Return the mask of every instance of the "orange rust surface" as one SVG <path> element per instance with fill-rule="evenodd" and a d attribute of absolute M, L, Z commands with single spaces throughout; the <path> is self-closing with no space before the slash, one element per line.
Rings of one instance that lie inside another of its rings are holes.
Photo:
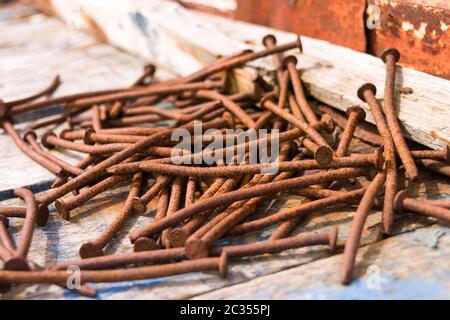
<path fill-rule="evenodd" d="M 283 30 L 305 35 L 324 40 L 360 51 L 365 51 L 366 47 L 365 27 L 364 14 L 366 5 L 364 0 L 296 0 L 239 0 L 236 15 L 236 19 L 264 25 Z"/>
<path fill-rule="evenodd" d="M 450 1 L 428 0 L 371 0 L 370 2 L 380 7 L 381 11 L 381 28 L 375 30 L 372 35 L 373 37 L 370 48 L 370 53 L 378 56 L 385 48 L 396 47 L 401 53 L 401 58 L 400 63 L 414 68 L 450 80 Z"/>

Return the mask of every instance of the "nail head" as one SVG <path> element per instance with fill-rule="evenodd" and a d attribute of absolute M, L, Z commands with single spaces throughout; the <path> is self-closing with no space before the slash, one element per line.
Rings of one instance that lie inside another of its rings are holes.
<path fill-rule="evenodd" d="M 388 48 L 383 51 L 381 55 L 381 58 L 384 63 L 386 63 L 386 60 L 388 55 L 392 55 L 394 58 L 395 63 L 399 61 L 400 59 L 400 53 L 397 49 L 393 48 Z"/>
<path fill-rule="evenodd" d="M 41 141 L 42 145 L 48 149 L 54 149 L 54 146 L 48 143 L 47 141 L 50 136 L 52 136 L 56 137 L 56 135 L 55 133 L 51 131 L 48 131 L 42 136 Z"/>
<path fill-rule="evenodd" d="M 366 102 L 366 100 L 364 94 L 367 90 L 371 91 L 375 97 L 377 91 L 375 85 L 374 85 L 371 83 L 365 83 L 359 88 L 357 92 L 357 97 L 358 95 L 359 99 L 365 102 Z"/>

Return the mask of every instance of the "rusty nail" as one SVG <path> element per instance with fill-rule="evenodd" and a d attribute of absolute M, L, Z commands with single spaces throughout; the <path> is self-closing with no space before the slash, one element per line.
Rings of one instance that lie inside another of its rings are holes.
<path fill-rule="evenodd" d="M 450 177 L 450 165 L 439 161 L 428 159 L 417 159 L 416 162 L 427 169 L 439 174 L 444 175 L 448 177 Z"/>
<path fill-rule="evenodd" d="M 384 98 L 384 111 L 389 129 L 391 134 L 399 156 L 402 162 L 408 177 L 411 181 L 416 181 L 418 176 L 418 170 L 410 151 L 407 145 L 394 110 L 394 94 L 396 70 L 396 64 L 400 58 L 400 54 L 398 50 L 394 48 L 389 48 L 383 52 L 381 58 L 386 64 L 386 72 Z"/>
<path fill-rule="evenodd" d="M 226 277 L 228 270 L 228 257 L 225 252 L 218 258 L 208 258 L 168 264 L 141 267 L 128 269 L 106 270 L 80 270 L 80 283 L 93 282 L 117 282 L 147 279 L 170 276 L 193 272 L 197 272 L 213 270 L 219 271 L 222 277 Z M 70 275 L 66 270 L 45 270 L 41 271 L 30 271 L 26 272 L 20 271 L 2 271 L 0 274 L 0 282 L 5 283 L 14 283 L 18 284 L 27 283 L 65 283 Z"/>
<path fill-rule="evenodd" d="M 340 269 L 340 280 L 342 284 L 350 284 L 353 269 L 359 244 L 365 222 L 368 214 L 373 205 L 373 204 L 378 193 L 382 187 L 386 179 L 386 175 L 385 172 L 379 172 L 370 184 L 362 197 L 354 216 L 347 240 L 344 248 L 343 259 Z"/>
<path fill-rule="evenodd" d="M 17 147 L 26 155 L 40 165 L 48 170 L 55 175 L 60 176 L 63 174 L 63 169 L 40 154 L 34 151 L 21 137 L 10 121 L 4 120 L 2 123 L 4 129 L 10 136 L 13 140 Z"/>
<path fill-rule="evenodd" d="M 330 147 L 324 146 L 319 146 L 309 139 L 305 137 L 302 137 L 298 139 L 303 145 L 305 147 L 313 153 L 314 158 L 317 162 L 318 164 L 322 165 L 326 165 L 330 163 L 333 159 L 333 151 Z"/>
<path fill-rule="evenodd" d="M 385 235 L 391 235 L 394 218 L 394 207 L 393 209 L 394 198 L 397 192 L 398 178 L 395 151 L 395 146 L 387 124 L 384 117 L 380 106 L 375 98 L 376 92 L 376 87 L 370 83 L 363 84 L 358 90 L 357 94 L 360 99 L 368 104 L 375 121 L 376 126 L 383 139 L 386 162 L 386 182 L 384 202 L 382 215 L 383 225 L 383 231 Z"/>
<path fill-rule="evenodd" d="M 319 145 L 324 146 L 329 146 L 322 136 L 311 126 L 297 118 L 288 112 L 280 108 L 269 99 L 271 98 L 267 96 L 261 100 L 260 104 L 266 109 L 270 111 L 287 121 L 307 134 L 313 141 Z"/>
<path fill-rule="evenodd" d="M 297 58 L 291 55 L 286 57 L 283 62 L 289 73 L 296 101 L 308 123 L 311 125 L 317 123 L 318 121 L 317 117 L 314 112 L 307 100 L 304 92 L 302 82 L 299 76 L 298 71 L 296 68 L 297 62 Z"/>
<path fill-rule="evenodd" d="M 423 201 L 415 199 L 408 197 L 407 190 L 403 190 L 398 192 L 395 198 L 395 211 L 402 213 L 405 211 L 409 211 L 431 217 L 450 223 L 450 210 L 446 208 L 440 206 L 434 205 L 429 201 Z"/>
<path fill-rule="evenodd" d="M 26 258 L 31 242 L 34 229 L 34 225 L 37 219 L 38 213 L 38 209 L 36 200 L 33 193 L 29 190 L 24 188 L 19 188 L 14 190 L 15 195 L 21 198 L 25 201 L 26 205 L 26 211 L 25 220 L 23 226 L 19 243 L 15 253 L 21 257 Z"/>
<path fill-rule="evenodd" d="M 231 235 L 238 235 L 254 231 L 290 219 L 303 217 L 307 214 L 336 204 L 345 203 L 352 203 L 357 199 L 361 198 L 365 191 L 365 189 L 358 189 L 358 190 L 340 193 L 336 195 L 317 200 L 304 203 L 289 209 L 283 210 L 267 217 L 262 218 L 236 225 L 228 234 Z"/>
<path fill-rule="evenodd" d="M 24 98 L 12 101 L 9 101 L 4 104 L 9 108 L 32 101 L 44 96 L 49 96 L 53 94 L 58 88 L 60 86 L 61 82 L 59 75 L 56 75 L 51 83 L 48 87 L 37 93 L 31 96 Z"/>
<path fill-rule="evenodd" d="M 446 164 L 450 164 L 450 150 L 449 146 L 445 146 L 443 150 L 419 150 L 411 151 L 412 156 L 416 159 L 428 159 L 445 162 Z"/>
<path fill-rule="evenodd" d="M 341 157 L 346 156 L 357 125 L 360 122 L 364 121 L 366 116 L 365 111 L 361 107 L 357 106 L 353 106 L 347 109 L 347 114 L 348 118 L 346 126 L 343 132 L 338 146 L 336 152 L 336 156 Z"/>
<path fill-rule="evenodd" d="M 79 253 L 82 258 L 88 258 L 103 255 L 103 249 L 116 234 L 123 225 L 132 212 L 133 210 L 132 201 L 134 197 L 138 196 L 141 188 L 142 182 L 142 173 L 138 173 L 133 176 L 132 183 L 131 187 L 126 200 L 123 207 L 119 213 L 107 228 L 102 233 L 99 237 L 82 245 L 79 250 Z"/>
<path fill-rule="evenodd" d="M 223 205 L 231 202 L 274 193 L 292 188 L 305 187 L 332 180 L 348 178 L 359 176 L 367 174 L 367 168 L 344 168 L 326 172 L 322 172 L 301 177 L 293 178 L 281 181 L 277 181 L 251 187 L 246 189 L 242 189 L 215 196 L 202 201 L 198 201 L 193 205 L 178 211 L 170 216 L 157 221 L 146 227 L 133 232 L 129 235 L 131 242 L 142 236 L 150 235 L 181 222 L 185 219 L 193 216 L 199 212 L 213 208 L 219 205 Z"/>
<path fill-rule="evenodd" d="M 70 220 L 70 211 L 85 202 L 102 192 L 103 192 L 111 188 L 115 185 L 119 183 L 128 179 L 130 177 L 126 176 L 113 176 L 109 177 L 89 188 L 85 188 L 84 192 L 81 193 L 69 199 L 57 199 L 55 202 L 55 206 L 58 212 L 64 220 Z M 66 182 L 70 184 L 70 181 Z"/>
<path fill-rule="evenodd" d="M 222 252 L 227 252 L 230 259 L 235 258 L 251 256 L 270 253 L 277 253 L 285 250 L 316 245 L 328 245 L 330 252 L 334 251 L 336 246 L 338 235 L 338 229 L 334 226 L 330 231 L 324 232 L 310 233 L 287 238 L 270 241 L 247 244 L 248 245 L 240 245 L 223 247 Z"/>
<path fill-rule="evenodd" d="M 164 176 L 159 176 L 156 180 L 155 184 L 140 197 L 139 196 L 135 196 L 132 201 L 133 208 L 138 212 L 140 213 L 144 213 L 146 211 L 146 207 L 149 202 L 156 196 L 160 193 L 160 191 L 164 188 L 170 183 L 171 179 L 171 178 Z"/>

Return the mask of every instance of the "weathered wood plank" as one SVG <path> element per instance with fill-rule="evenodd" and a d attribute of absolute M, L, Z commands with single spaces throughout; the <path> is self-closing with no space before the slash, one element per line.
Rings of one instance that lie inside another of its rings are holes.
<path fill-rule="evenodd" d="M 131 52 L 139 54 L 179 74 L 187 74 L 214 60 L 216 56 L 234 53 L 247 48 L 260 49 L 262 37 L 269 32 L 276 35 L 280 43 L 293 40 L 296 35 L 246 23 L 238 22 L 186 10 L 174 2 L 161 0 L 149 2 L 132 0 L 122 1 L 120 6 L 109 6 L 102 2 L 95 2 L 84 0 L 72 0 L 68 1 L 52 0 L 53 9 L 70 24 L 101 34 L 111 43 Z M 378 87 L 377 97 L 381 99 L 383 94 L 385 66 L 378 58 L 325 42 L 302 36 L 304 52 L 299 58 L 299 66 L 303 79 L 312 95 L 319 100 L 342 110 L 360 102 L 355 93 L 361 84 L 371 81 Z M 436 149 L 450 143 L 450 81 L 442 79 L 408 68 L 399 68 L 397 75 L 397 92 L 400 87 L 411 87 L 414 92 L 408 95 L 398 94 L 396 103 L 399 118 L 403 123 L 406 135 L 417 142 Z M 271 69 L 271 59 L 263 59 L 251 65 Z M 369 114 L 368 120 L 374 122 Z"/>
<path fill-rule="evenodd" d="M 450 236 L 447 228 L 436 226 L 420 229 L 358 249 L 357 265 L 354 274 L 359 277 L 348 286 L 338 285 L 338 274 L 339 266 L 342 260 L 342 254 L 320 260 L 271 275 L 263 276 L 238 285 L 232 286 L 194 297 L 197 299 L 319 299 L 323 300 L 328 299 L 450 299 L 450 257 L 447 253 L 450 249 Z M 230 268 L 232 277 L 234 272 L 240 266 Z"/>

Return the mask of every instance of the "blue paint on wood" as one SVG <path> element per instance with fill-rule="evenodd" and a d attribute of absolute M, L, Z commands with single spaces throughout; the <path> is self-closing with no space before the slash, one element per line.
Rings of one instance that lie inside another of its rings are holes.
<path fill-rule="evenodd" d="M 310 290 L 306 293 L 299 296 L 294 293 L 286 298 L 326 299 L 362 299 L 366 300 L 383 299 L 443 299 L 448 298 L 448 288 L 443 285 L 441 281 L 425 280 L 418 278 L 410 278 L 400 280 L 388 277 L 384 278 L 379 288 L 370 288 L 367 283 L 367 278 L 362 278 L 356 279 L 348 286 L 335 285 L 324 287 L 320 287 Z"/>

